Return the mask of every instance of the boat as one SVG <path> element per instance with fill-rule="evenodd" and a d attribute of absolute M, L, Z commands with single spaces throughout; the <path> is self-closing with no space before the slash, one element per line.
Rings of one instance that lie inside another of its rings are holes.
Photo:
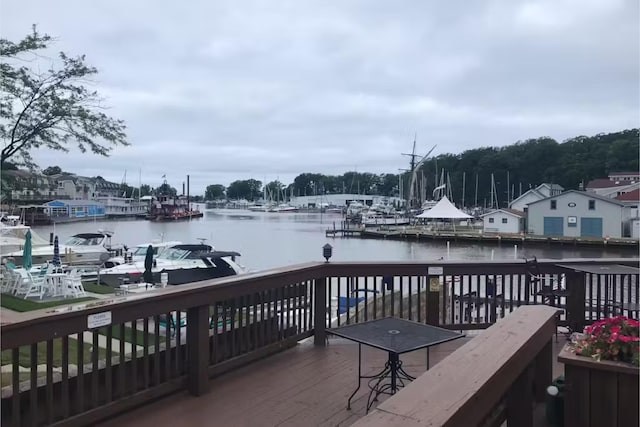
<path fill-rule="evenodd" d="M 293 213 L 298 212 L 298 208 L 285 203 L 283 203 L 268 209 L 268 212 L 277 213 Z"/>
<path fill-rule="evenodd" d="M 361 223 L 366 227 L 369 226 L 387 226 L 396 225 L 401 226 L 410 224 L 409 218 L 402 216 L 398 214 L 383 214 L 375 212 L 368 212 L 370 213 L 363 214 Z"/>
<path fill-rule="evenodd" d="M 128 197 L 97 197 L 93 200 L 104 204 L 105 208 L 105 217 L 115 219 L 133 217 L 139 217 L 147 215 L 148 211 L 148 202 L 136 198 Z"/>
<path fill-rule="evenodd" d="M 154 283 L 161 283 L 162 274 L 167 272 L 168 285 L 178 285 L 240 274 L 247 270 L 236 262 L 236 258 L 241 254 L 231 251 L 216 251 L 210 245 L 202 244 L 179 244 L 167 248 L 157 255 L 152 270 Z M 117 265 L 111 268 L 100 269 L 98 277 L 101 284 L 116 287 L 126 283 L 142 283 L 145 269 L 144 260 Z"/>
<path fill-rule="evenodd" d="M 88 265 L 101 264 L 110 258 L 113 251 L 121 249 L 121 245 L 112 245 L 111 240 L 113 232 L 103 230 L 99 230 L 95 233 L 81 233 L 73 235 L 66 241 L 58 246 L 61 259 L 64 264 Z M 54 246 L 50 245 L 34 245 L 32 251 L 32 263 L 35 265 L 50 262 L 53 258 Z M 7 253 L 5 256 L 14 258 L 16 264 L 22 265 L 22 250 Z M 32 243 L 34 238 L 32 233 Z"/>
<path fill-rule="evenodd" d="M 169 241 L 167 242 L 155 242 L 139 244 L 130 251 L 126 246 L 124 249 L 124 255 L 113 257 L 106 261 L 103 266 L 105 268 L 109 268 L 126 263 L 144 261 L 146 257 L 147 251 L 149 246 L 152 246 L 154 255 L 154 259 L 166 249 L 183 243 L 179 241 Z"/>
<path fill-rule="evenodd" d="M 193 219 L 203 217 L 204 213 L 198 210 L 191 209 L 188 197 L 182 196 L 159 195 L 152 200 L 147 218 L 152 221 L 161 222 L 168 222 Z"/>
<path fill-rule="evenodd" d="M 31 233 L 31 240 L 33 248 L 44 246 L 49 246 L 50 243 L 35 232 L 29 226 L 19 223 L 19 221 L 7 215 L 5 221 L 0 221 L 0 256 L 12 256 L 11 253 L 20 253 L 21 257 L 26 235 L 29 230 Z"/>

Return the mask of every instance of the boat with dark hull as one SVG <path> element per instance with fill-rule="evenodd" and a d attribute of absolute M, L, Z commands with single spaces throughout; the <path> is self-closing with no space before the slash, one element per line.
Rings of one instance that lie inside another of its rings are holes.
<path fill-rule="evenodd" d="M 152 271 L 154 283 L 161 283 L 163 273 L 167 274 L 167 285 L 178 285 L 240 274 L 247 270 L 235 260 L 241 255 L 237 252 L 231 251 L 216 251 L 211 246 L 203 244 L 179 244 L 167 248 L 160 253 L 154 261 Z M 142 260 L 101 269 L 98 275 L 100 284 L 116 287 L 126 283 L 143 283 L 144 261 Z"/>

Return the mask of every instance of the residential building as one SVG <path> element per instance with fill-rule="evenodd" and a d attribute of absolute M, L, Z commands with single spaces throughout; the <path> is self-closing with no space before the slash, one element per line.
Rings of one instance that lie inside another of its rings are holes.
<path fill-rule="evenodd" d="M 623 203 L 625 211 L 623 216 L 624 218 L 624 235 L 634 238 L 640 238 L 640 214 L 639 210 L 640 202 L 640 189 L 635 189 L 635 190 L 622 194 L 615 198 L 622 203 Z"/>
<path fill-rule="evenodd" d="M 512 233 L 516 234 L 524 231 L 524 226 L 525 214 L 524 212 L 512 209 L 501 208 L 488 213 L 481 216 L 483 223 L 483 232 L 506 233 Z"/>
<path fill-rule="evenodd" d="M 601 196 L 615 198 L 620 195 L 634 190 L 640 188 L 640 173 L 636 172 L 613 172 L 609 174 L 608 178 L 599 178 L 591 181 L 585 186 L 586 191 L 592 192 Z"/>
<path fill-rule="evenodd" d="M 530 189 L 509 203 L 509 208 L 514 210 L 523 212 L 529 203 L 562 193 L 564 189 L 559 184 L 543 183 L 534 188 Z"/>
<path fill-rule="evenodd" d="M 534 235 L 579 237 L 605 237 L 618 238 L 623 237 L 623 226 L 625 210 L 622 202 L 614 199 L 603 197 L 593 193 L 576 190 L 568 190 L 566 192 L 533 202 L 528 205 L 527 216 L 527 232 Z"/>

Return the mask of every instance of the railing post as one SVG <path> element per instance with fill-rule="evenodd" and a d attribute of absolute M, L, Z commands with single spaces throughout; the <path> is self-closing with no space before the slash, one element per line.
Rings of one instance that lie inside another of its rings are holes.
<path fill-rule="evenodd" d="M 538 354 L 535 359 L 534 364 L 534 386 L 535 398 L 537 402 L 544 402 L 546 397 L 546 389 L 552 382 L 553 353 L 552 350 L 552 342 L 551 338 Z"/>
<path fill-rule="evenodd" d="M 506 416 L 508 426 L 529 427 L 533 427 L 533 391 L 531 385 L 530 370 L 528 366 L 519 376 L 506 393 Z"/>
<path fill-rule="evenodd" d="M 199 396 L 207 392 L 209 387 L 208 369 L 209 353 L 209 305 L 188 308 L 187 313 L 187 338 L 188 364 L 187 387 L 189 393 L 195 396 Z"/>
<path fill-rule="evenodd" d="M 440 275 L 442 272 L 442 267 L 428 267 L 426 297 L 426 311 L 425 318 L 428 325 L 439 326 L 440 308 L 440 293 L 441 289 L 440 282 Z"/>
<path fill-rule="evenodd" d="M 584 273 L 571 272 L 566 274 L 566 289 L 570 292 L 567 298 L 567 312 L 566 314 L 568 325 L 572 331 L 580 332 L 584 329 L 585 323 L 585 308 L 586 294 L 585 290 L 586 282 L 586 278 Z"/>
<path fill-rule="evenodd" d="M 314 308 L 313 312 L 314 318 L 314 344 L 318 346 L 326 346 L 327 308 L 327 300 L 326 287 L 328 278 L 324 277 L 319 279 L 314 279 Z"/>

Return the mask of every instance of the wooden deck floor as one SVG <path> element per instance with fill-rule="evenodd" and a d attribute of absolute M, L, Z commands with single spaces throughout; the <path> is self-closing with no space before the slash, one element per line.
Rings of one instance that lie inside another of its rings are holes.
<path fill-rule="evenodd" d="M 129 412 L 101 424 L 102 427 L 152 427 L 164 425 L 180 425 L 201 426 L 218 425 L 241 426 L 347 426 L 364 416 L 368 389 L 364 384 L 352 402 L 352 410 L 346 410 L 347 397 L 355 390 L 357 381 L 357 344 L 337 338 L 330 338 L 327 348 L 315 347 L 310 340 L 300 343 L 295 347 L 216 378 L 211 381 L 210 391 L 204 396 L 196 397 L 181 393 Z M 408 373 L 417 376 L 426 370 L 426 349 L 402 355 L 403 366 Z M 363 346 L 363 373 L 380 371 L 384 365 L 387 353 Z M 430 364 L 433 366 L 472 338 L 468 337 L 430 348 Z M 561 337 L 560 342 L 554 346 L 554 377 L 562 373 L 562 366 L 555 361 L 555 356 L 565 342 Z"/>

